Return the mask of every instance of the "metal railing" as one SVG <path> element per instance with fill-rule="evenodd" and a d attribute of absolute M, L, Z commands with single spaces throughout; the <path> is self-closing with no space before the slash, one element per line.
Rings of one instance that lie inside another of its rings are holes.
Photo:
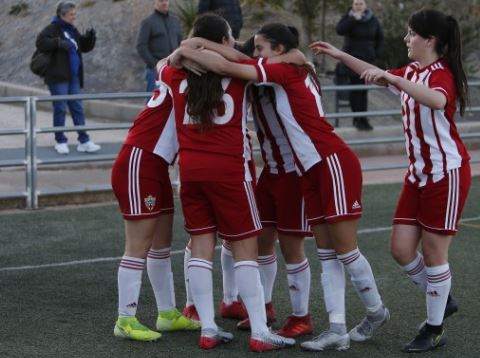
<path fill-rule="evenodd" d="M 122 123 L 76 126 L 37 128 L 37 102 L 51 102 L 55 100 L 93 100 L 147 98 L 151 94 L 143 93 L 115 93 L 48 96 L 36 96 L 0 97 L 0 103 L 24 103 L 25 128 L 0 129 L 0 136 L 25 135 L 25 154 L 23 159 L 0 160 L 0 167 L 25 167 L 25 191 L 21 192 L 0 193 L 0 199 L 22 197 L 26 199 L 26 207 L 30 209 L 38 208 L 38 201 L 39 195 L 58 194 L 104 191 L 111 189 L 111 185 L 99 185 L 86 189 L 38 190 L 37 183 L 38 165 L 45 165 L 90 162 L 99 162 L 112 161 L 116 158 L 116 154 L 81 155 L 77 157 L 71 157 L 59 158 L 55 157 L 40 159 L 37 152 L 37 140 L 38 134 L 59 132 L 57 131 L 70 132 L 81 130 L 89 130 L 93 131 L 129 129 L 132 123 Z M 376 110 L 378 111 L 357 112 L 327 113 L 326 117 L 330 119 L 334 118 L 339 119 L 365 116 L 372 117 L 399 116 L 401 110 Z M 391 143 L 400 143 L 404 142 L 404 137 L 385 137 L 372 139 L 352 140 L 345 141 L 350 145 L 365 145 Z M 383 87 L 368 85 L 347 85 L 337 86 L 322 86 L 322 92 L 382 89 Z M 386 165 L 362 169 L 365 171 L 386 170 L 404 168 L 404 165 Z M 462 138 L 480 138 L 480 133 L 470 133 L 462 135 Z M 480 106 L 468 108 L 467 112 L 480 112 Z M 480 86 L 480 81 L 470 81 L 470 86 Z M 256 146 L 255 151 L 260 150 Z M 480 162 L 477 159 L 474 163 Z"/>

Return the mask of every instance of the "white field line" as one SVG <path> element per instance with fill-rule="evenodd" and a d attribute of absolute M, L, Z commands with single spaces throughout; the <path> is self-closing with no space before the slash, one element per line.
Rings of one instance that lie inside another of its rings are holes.
<path fill-rule="evenodd" d="M 104 257 L 100 258 L 82 260 L 78 260 L 63 262 L 47 264 L 35 265 L 31 265 L 11 267 L 4 267 L 0 268 L 0 272 L 13 271 L 32 270 L 46 268 L 62 267 L 78 265 L 87 264 L 107 262 L 115 261 L 119 261 L 122 257 Z M 392 226 L 386 227 L 372 228 L 362 229 L 357 232 L 360 235 L 379 232 L 390 231 Z M 478 217 L 464 218 L 459 222 L 465 222 L 476 221 L 480 220 L 480 216 Z M 172 255 L 184 254 L 184 249 L 170 251 Z M 219 245 L 214 248 L 218 251 L 222 245 Z M 313 238 L 307 238 L 307 240 L 311 240 Z"/>

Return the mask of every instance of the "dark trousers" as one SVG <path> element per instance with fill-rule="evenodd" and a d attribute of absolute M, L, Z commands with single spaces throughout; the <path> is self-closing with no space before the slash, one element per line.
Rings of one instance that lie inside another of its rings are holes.
<path fill-rule="evenodd" d="M 351 108 L 353 112 L 363 112 L 368 110 L 368 99 L 367 95 L 368 91 L 364 90 L 359 91 L 357 90 L 355 91 L 350 91 L 349 99 Z M 364 80 L 360 79 L 361 78 L 357 75 L 353 76 L 350 76 L 350 84 L 355 85 L 361 85 L 365 84 Z"/>

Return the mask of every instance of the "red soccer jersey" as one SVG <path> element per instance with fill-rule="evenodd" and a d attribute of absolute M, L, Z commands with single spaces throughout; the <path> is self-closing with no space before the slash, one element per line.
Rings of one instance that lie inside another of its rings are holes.
<path fill-rule="evenodd" d="M 325 119 L 319 91 L 306 70 L 300 67 L 286 63 L 274 64 L 267 64 L 265 59 L 260 58 L 255 66 L 258 74 L 258 83 L 272 86 L 275 92 L 277 112 L 280 116 L 296 160 L 297 166 L 304 172 L 327 156 L 347 148 L 343 140 L 333 132 L 333 128 Z"/>
<path fill-rule="evenodd" d="M 273 174 L 294 172 L 296 170 L 294 157 L 279 115 L 275 107 L 274 93 L 268 93 L 268 86 L 258 86 L 251 89 L 253 93 L 252 104 L 253 114 L 257 135 L 266 169 Z"/>
<path fill-rule="evenodd" d="M 248 140 L 246 123 L 247 117 L 247 109 L 246 92 L 247 82 L 239 79 L 223 78 L 221 82 L 224 90 L 223 105 L 218 108 L 212 128 L 205 132 L 200 131 L 199 125 L 193 123 L 192 119 L 187 113 L 185 93 L 187 89 L 186 72 L 168 66 L 160 69 L 160 81 L 164 82 L 169 88 L 173 98 L 179 146 L 179 160 L 180 176 L 182 181 L 252 181 L 252 176 L 249 169 L 248 162 L 251 158 L 251 152 Z"/>
<path fill-rule="evenodd" d="M 155 90 L 153 95 L 141 113 L 137 115 L 132 126 L 129 131 L 124 143 L 130 145 L 137 147 L 162 157 L 168 163 L 172 163 L 177 155 L 178 147 L 172 99 L 166 86 L 162 85 Z"/>
<path fill-rule="evenodd" d="M 388 71 L 392 74 L 405 78 L 415 83 L 419 83 L 444 94 L 448 100 L 444 109 L 435 110 L 416 102 L 413 98 L 403 91 L 399 92 L 396 87 L 391 86 L 392 91 L 401 95 L 402 116 L 406 142 L 406 148 L 410 163 L 408 170 L 408 179 L 412 182 L 424 187 L 430 174 L 435 182 L 440 181 L 449 170 L 460 167 L 463 163 L 468 162 L 470 158 L 457 130 L 454 120 L 456 108 L 456 92 L 453 74 L 445 61 L 440 60 L 424 68 L 419 68 L 418 61 L 398 69 Z"/>

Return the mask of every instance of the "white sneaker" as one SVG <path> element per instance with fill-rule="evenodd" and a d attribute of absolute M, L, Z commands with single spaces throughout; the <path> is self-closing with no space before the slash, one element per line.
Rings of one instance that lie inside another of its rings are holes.
<path fill-rule="evenodd" d="M 367 340 L 371 338 L 378 329 L 390 320 L 390 314 L 388 309 L 384 306 L 382 306 L 384 313 L 380 319 L 374 320 L 367 315 L 360 323 L 349 332 L 350 339 L 356 342 L 362 342 Z"/>
<path fill-rule="evenodd" d="M 348 334 L 341 335 L 328 330 L 323 332 L 312 340 L 301 343 L 301 348 L 305 350 L 312 351 L 318 351 L 331 350 L 344 351 L 349 349 L 350 345 L 350 338 Z"/>
<path fill-rule="evenodd" d="M 77 151 L 79 152 L 83 152 L 92 153 L 96 152 L 101 149 L 101 146 L 94 143 L 95 142 L 90 141 L 83 143 L 79 143 L 77 146 Z"/>
<path fill-rule="evenodd" d="M 56 143 L 54 147 L 55 151 L 59 154 L 60 154 L 64 155 L 69 154 L 69 148 L 67 144 L 68 143 Z"/>
<path fill-rule="evenodd" d="M 270 331 L 266 333 L 257 333 L 259 334 L 252 333 L 249 344 L 250 351 L 257 352 L 264 352 L 276 350 L 293 347 L 296 342 L 294 339 L 280 336 Z"/>

